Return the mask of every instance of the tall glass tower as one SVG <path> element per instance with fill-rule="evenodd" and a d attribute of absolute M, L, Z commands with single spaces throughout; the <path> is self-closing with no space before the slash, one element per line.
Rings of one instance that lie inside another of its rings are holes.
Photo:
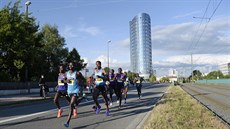
<path fill-rule="evenodd" d="M 149 74 L 152 73 L 152 52 L 151 33 L 151 20 L 149 15 L 145 13 L 140 13 L 131 20 L 133 21 L 130 21 L 130 51 L 131 63 L 131 67 L 133 72 L 138 73 L 146 78 L 148 78 Z"/>

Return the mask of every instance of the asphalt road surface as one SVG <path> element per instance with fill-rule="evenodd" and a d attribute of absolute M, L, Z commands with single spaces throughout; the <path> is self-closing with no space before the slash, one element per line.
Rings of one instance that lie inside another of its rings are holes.
<path fill-rule="evenodd" d="M 228 85 L 206 85 L 188 84 L 183 84 L 182 88 L 189 93 L 194 97 L 197 99 L 207 107 L 214 112 L 220 117 L 227 123 L 230 125 L 230 86 Z"/>
<path fill-rule="evenodd" d="M 135 87 L 131 87 L 128 94 L 127 104 L 123 104 L 120 110 L 118 109 L 118 105 L 115 101 L 110 109 L 110 116 L 106 117 L 104 113 L 105 113 L 105 106 L 103 101 L 100 97 L 100 104 L 102 108 L 101 112 L 97 115 L 92 111 L 92 107 L 94 104 L 91 98 L 87 103 L 83 100 L 78 107 L 78 115 L 76 119 L 71 119 L 69 128 L 80 129 L 126 129 L 133 129 L 139 126 L 142 121 L 148 112 L 152 110 L 153 106 L 163 94 L 166 90 L 169 84 L 158 84 L 152 85 L 147 83 L 143 85 L 142 92 L 143 96 L 141 100 L 138 100 L 136 88 Z M 64 111 L 61 118 L 56 118 L 57 110 L 55 106 L 51 100 L 45 100 L 41 102 L 34 102 L 26 104 L 14 106 L 4 107 L 0 107 L 0 128 L 9 129 L 60 129 L 65 128 L 63 125 L 67 119 L 69 109 L 67 106 L 67 102 L 63 99 L 61 99 L 61 106 L 63 107 Z"/>

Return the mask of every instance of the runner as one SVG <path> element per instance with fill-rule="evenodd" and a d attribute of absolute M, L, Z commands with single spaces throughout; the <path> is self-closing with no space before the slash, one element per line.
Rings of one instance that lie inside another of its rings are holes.
<path fill-rule="evenodd" d="M 56 105 L 58 109 L 57 118 L 60 118 L 62 114 L 63 110 L 63 108 L 62 110 L 59 104 L 59 99 L 61 96 L 65 97 L 69 104 L 70 102 L 70 98 L 67 93 L 67 82 L 65 81 L 66 79 L 66 75 L 64 71 L 63 66 L 60 66 L 59 69 L 58 82 L 57 91 L 54 98 L 54 102 Z"/>
<path fill-rule="evenodd" d="M 88 85 L 91 95 L 93 92 L 93 77 L 91 75 L 88 80 Z"/>
<path fill-rule="evenodd" d="M 123 103 L 126 104 L 127 95 L 129 84 L 129 79 L 127 75 L 127 72 L 124 72 L 124 79 L 125 77 L 124 86 L 124 90 L 123 90 L 125 102 Z"/>
<path fill-rule="evenodd" d="M 136 87 L 138 94 L 139 100 L 140 100 L 142 96 L 141 93 L 142 84 L 143 78 L 138 75 L 140 74 L 136 74 L 136 78 L 135 76 L 134 81 L 136 83 Z"/>
<path fill-rule="evenodd" d="M 83 92 L 85 88 L 85 83 L 84 85 L 85 79 L 81 72 L 78 72 L 77 77 L 77 84 L 79 87 L 79 97 L 77 101 L 78 101 L 79 104 L 83 99 L 87 102 L 88 100 L 86 94 Z"/>
<path fill-rule="evenodd" d="M 115 77 L 117 81 L 117 94 L 118 98 L 117 96 L 117 101 L 119 104 L 119 110 L 121 108 L 122 94 L 122 90 L 123 92 L 125 77 L 124 79 L 124 74 L 122 73 L 122 69 L 120 68 L 119 67 L 118 72 Z"/>
<path fill-rule="evenodd" d="M 96 67 L 94 73 L 95 82 L 95 86 L 93 94 L 93 98 L 96 105 L 95 109 L 96 114 L 100 114 L 99 113 L 101 109 L 101 107 L 98 102 L 98 98 L 100 91 L 102 95 L 103 96 L 106 107 L 105 115 L 108 116 L 109 116 L 108 98 L 107 97 L 105 86 L 106 85 L 105 82 L 105 75 L 104 77 L 105 72 L 102 68 L 101 66 L 101 62 L 100 61 L 96 61 Z"/>
<path fill-rule="evenodd" d="M 77 109 L 76 109 L 78 105 L 77 100 L 79 92 L 79 86 L 77 84 L 77 77 L 79 73 L 74 70 L 74 66 L 72 62 L 70 62 L 69 65 L 69 71 L 67 73 L 67 78 L 68 86 L 67 90 L 68 94 L 70 97 L 71 98 L 70 105 L 69 104 L 70 108 L 67 122 L 63 125 L 66 127 L 69 127 L 69 123 L 73 113 L 75 118 L 77 117 Z"/>
<path fill-rule="evenodd" d="M 117 93 L 116 87 L 117 83 L 115 78 L 114 69 L 111 69 L 111 72 L 109 76 L 110 83 L 109 87 L 110 95 L 110 106 L 112 106 L 113 99 L 112 98 L 113 93 L 115 93 L 115 94 L 118 98 Z"/>

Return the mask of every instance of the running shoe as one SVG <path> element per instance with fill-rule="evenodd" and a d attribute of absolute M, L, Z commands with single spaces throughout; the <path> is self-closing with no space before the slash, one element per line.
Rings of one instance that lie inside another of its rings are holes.
<path fill-rule="evenodd" d="M 117 100 L 117 103 L 119 103 L 119 100 Z"/>
<path fill-rule="evenodd" d="M 67 128 L 70 126 L 68 125 L 70 124 L 66 123 L 63 125 Z"/>
<path fill-rule="evenodd" d="M 74 118 L 77 118 L 77 109 L 74 109 L 73 112 Z"/>
<path fill-rule="evenodd" d="M 60 118 L 62 114 L 63 110 L 64 109 L 59 109 L 57 114 L 57 118 Z"/>
<path fill-rule="evenodd" d="M 96 109 L 96 114 L 99 114 L 101 109 L 101 108 L 100 104 Z"/>
<path fill-rule="evenodd" d="M 109 110 L 106 110 L 105 112 L 105 116 L 109 116 Z"/>
<path fill-rule="evenodd" d="M 111 101 L 110 104 L 111 107 L 113 105 Z"/>

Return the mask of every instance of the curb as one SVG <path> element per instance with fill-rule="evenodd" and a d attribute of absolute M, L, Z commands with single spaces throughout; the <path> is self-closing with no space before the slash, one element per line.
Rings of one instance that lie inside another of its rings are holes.
<path fill-rule="evenodd" d="M 153 106 L 152 109 L 153 110 L 148 111 L 148 112 L 137 126 L 136 129 L 141 129 L 141 128 L 147 119 L 147 117 L 148 119 L 151 113 L 155 108 L 158 104 L 160 100 L 164 97 L 166 92 L 170 86 L 170 84 L 167 89 L 166 89 L 162 95 Z"/>

